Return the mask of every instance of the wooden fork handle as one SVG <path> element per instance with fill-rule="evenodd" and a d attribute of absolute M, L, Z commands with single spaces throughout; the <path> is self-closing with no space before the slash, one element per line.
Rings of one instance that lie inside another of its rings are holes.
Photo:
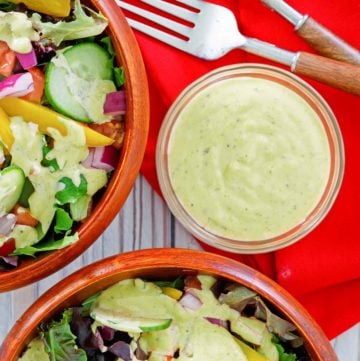
<path fill-rule="evenodd" d="M 360 66 L 349 64 L 309 53 L 301 52 L 298 54 L 298 58 L 292 69 L 294 73 L 307 76 L 311 78 L 353 94 L 360 96 Z"/>
<path fill-rule="evenodd" d="M 321 54 L 328 57 L 356 65 L 360 65 L 360 52 L 313 19 L 314 18 L 308 17 L 301 27 L 297 30 L 297 34 L 305 40 L 316 50 Z"/>

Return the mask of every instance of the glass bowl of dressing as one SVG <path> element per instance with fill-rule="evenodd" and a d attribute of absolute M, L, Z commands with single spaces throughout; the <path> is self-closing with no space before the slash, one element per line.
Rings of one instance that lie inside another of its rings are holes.
<path fill-rule="evenodd" d="M 344 169 L 344 148 L 341 133 L 334 114 L 323 98 L 308 84 L 293 74 L 275 67 L 259 64 L 242 64 L 220 68 L 207 74 L 193 83 L 181 93 L 167 113 L 159 135 L 156 158 L 158 179 L 165 199 L 171 211 L 184 227 L 198 239 L 217 248 L 236 253 L 255 253 L 268 252 L 285 247 L 301 239 L 319 224 L 333 205 L 341 185 Z"/>

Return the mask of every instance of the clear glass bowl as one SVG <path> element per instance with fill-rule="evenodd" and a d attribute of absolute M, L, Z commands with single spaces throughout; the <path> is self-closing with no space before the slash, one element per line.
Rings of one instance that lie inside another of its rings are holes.
<path fill-rule="evenodd" d="M 299 240 L 316 227 L 327 214 L 334 202 L 341 186 L 344 170 L 344 148 L 341 133 L 335 117 L 331 109 L 321 95 L 308 84 L 293 74 L 275 67 L 258 64 L 242 64 L 223 67 L 207 74 L 193 83 L 182 92 L 168 111 L 161 128 L 158 140 L 156 158 L 157 174 L 162 192 L 171 211 L 181 224 L 198 239 L 216 248 L 236 253 L 259 253 L 272 251 L 289 245 Z M 294 91 L 304 99 L 317 114 L 323 125 L 327 137 L 330 154 L 330 166 L 329 177 L 322 196 L 316 205 L 299 224 L 282 234 L 277 235 L 271 238 L 260 240 L 243 240 L 227 238 L 216 234 L 203 226 L 185 209 L 174 190 L 170 177 L 169 166 L 169 146 L 172 133 L 181 113 L 194 97 L 205 90 L 210 86 L 229 79 L 238 77 L 252 77 L 266 79 L 282 85 Z"/>

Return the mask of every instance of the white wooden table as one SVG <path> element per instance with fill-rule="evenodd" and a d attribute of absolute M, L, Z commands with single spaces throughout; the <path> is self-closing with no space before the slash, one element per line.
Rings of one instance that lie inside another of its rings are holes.
<path fill-rule="evenodd" d="M 162 201 L 151 189 L 145 180 L 140 176 L 137 181 L 134 188 L 122 210 L 104 233 L 90 249 L 69 265 L 55 274 L 37 283 L 9 293 L 0 294 L 0 345 L 11 327 L 24 311 L 43 293 L 56 283 L 75 271 L 95 261 L 118 253 L 140 249 L 165 247 L 200 248 L 188 233 L 176 222 Z M 360 361 L 360 323 L 331 342 L 341 361 Z"/>

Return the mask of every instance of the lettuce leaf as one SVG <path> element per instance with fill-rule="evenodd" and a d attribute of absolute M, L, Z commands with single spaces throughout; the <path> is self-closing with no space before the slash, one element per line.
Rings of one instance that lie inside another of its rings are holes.
<path fill-rule="evenodd" d="M 6 12 L 14 10 L 16 8 L 16 4 L 11 3 L 10 1 L 4 0 L 0 0 L 0 11 L 4 11 Z"/>
<path fill-rule="evenodd" d="M 60 233 L 68 231 L 72 228 L 73 222 L 73 221 L 68 212 L 61 208 L 57 208 L 55 216 L 55 224 L 54 229 L 55 233 Z"/>
<path fill-rule="evenodd" d="M 43 160 L 41 161 L 41 165 L 45 167 L 50 167 L 52 172 L 60 170 L 60 168 L 58 164 L 56 159 L 47 159 L 47 155 L 51 150 L 51 148 L 49 146 L 45 145 L 42 148 Z"/>
<path fill-rule="evenodd" d="M 63 184 L 64 188 L 56 193 L 55 197 L 60 205 L 63 205 L 69 203 L 75 203 L 87 193 L 87 181 L 85 177 L 81 173 L 80 178 L 80 183 L 77 187 L 70 178 L 66 177 L 61 178 L 59 182 Z"/>
<path fill-rule="evenodd" d="M 154 283 L 159 287 L 168 287 L 177 289 L 182 290 L 184 289 L 184 279 L 180 277 L 177 277 L 175 280 L 171 281 L 155 281 Z"/>
<path fill-rule="evenodd" d="M 37 244 L 33 246 L 29 246 L 17 249 L 10 256 L 26 256 L 35 257 L 35 253 L 43 252 L 52 251 L 64 248 L 74 243 L 79 239 L 77 232 L 73 235 L 65 235 L 65 237 L 59 240 L 55 240 L 51 239 L 47 241 Z"/>
<path fill-rule="evenodd" d="M 75 361 L 87 361 L 87 356 L 84 350 L 79 348 L 78 347 L 75 341 L 76 337 L 72 332 L 70 326 L 73 311 L 70 309 L 64 311 L 61 321 L 53 321 L 48 325 L 42 327 L 44 332 L 41 332 L 41 336 L 45 344 L 46 349 L 50 356 L 50 361 L 66 361 L 70 360 Z"/>
<path fill-rule="evenodd" d="M 125 71 L 123 66 L 119 67 L 114 66 L 113 69 L 114 81 L 117 89 L 120 89 L 125 83 Z M 104 48 L 109 54 L 111 58 L 111 61 L 114 61 L 116 54 L 110 37 L 106 36 L 100 40 L 100 42 Z"/>
<path fill-rule="evenodd" d="M 125 71 L 123 67 L 116 67 L 113 69 L 114 73 L 114 78 L 115 84 L 118 90 L 119 89 L 125 84 Z"/>
<path fill-rule="evenodd" d="M 91 9 L 86 7 L 82 7 L 79 0 L 74 1 L 75 6 L 73 14 L 75 18 L 75 20 L 67 22 L 61 21 L 55 23 L 47 22 L 42 22 L 40 14 L 35 13 L 33 14 L 31 20 L 35 29 L 41 33 L 41 37 L 50 40 L 58 47 L 63 41 L 85 38 L 98 35 L 102 33 L 108 25 L 108 21 L 101 13 L 97 13 Z M 87 13 L 83 10 L 86 9 Z"/>
<path fill-rule="evenodd" d="M 287 353 L 282 345 L 278 343 L 274 343 L 277 350 L 278 350 L 279 356 L 279 361 L 296 361 L 297 359 L 297 358 L 296 354 L 292 353 Z"/>

